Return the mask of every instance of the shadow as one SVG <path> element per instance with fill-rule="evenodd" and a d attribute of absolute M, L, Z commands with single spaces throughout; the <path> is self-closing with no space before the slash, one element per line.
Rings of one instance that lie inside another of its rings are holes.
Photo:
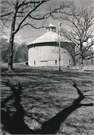
<path fill-rule="evenodd" d="M 43 134 L 45 133 L 48 134 L 55 134 L 59 129 L 62 122 L 64 122 L 65 119 L 74 111 L 78 108 L 82 106 L 93 106 L 93 104 L 80 104 L 80 103 L 85 97 L 81 91 L 79 91 L 81 90 L 77 88 L 76 84 L 72 85 L 76 88 L 78 93 L 79 97 L 73 101 L 72 105 L 66 108 L 60 112 L 58 114 L 48 121 L 44 122 L 41 129 Z"/>
<path fill-rule="evenodd" d="M 11 88 L 11 92 L 12 90 L 13 94 L 7 98 L 3 101 L 1 103 L 2 110 L 1 111 L 1 122 L 3 125 L 3 129 L 11 133 L 12 134 L 25 134 L 29 132 L 30 131 L 29 127 L 25 124 L 24 119 L 24 114 L 25 112 L 20 102 L 21 102 L 21 96 L 20 96 L 22 92 L 22 88 L 19 82 L 18 87 L 18 89 L 17 89 L 13 86 L 9 84 L 8 84 Z M 16 112 L 11 112 L 9 106 L 8 108 L 6 104 L 9 100 L 13 99 L 11 98 L 14 98 L 14 100 L 13 104 L 16 110 Z M 13 113 L 15 114 L 11 116 L 12 113 Z M 5 107 L 6 109 L 6 110 L 4 109 Z"/>
<path fill-rule="evenodd" d="M 71 105 L 58 113 L 58 114 L 49 120 L 43 123 L 41 129 L 33 130 L 30 129 L 24 121 L 25 112 L 21 104 L 21 98 L 22 88 L 19 82 L 18 87 L 18 88 L 13 87 L 15 86 L 8 85 L 10 86 L 13 93 L 10 97 L 6 98 L 5 100 L 1 102 L 2 109 L 1 110 L 1 122 L 3 125 L 3 129 L 11 133 L 12 134 L 55 134 L 59 129 L 62 122 L 64 122 L 65 119 L 74 111 L 78 108 L 82 106 L 93 106 L 92 102 L 91 104 L 80 104 L 80 103 L 85 97 L 81 91 L 80 90 L 74 82 L 73 88 L 74 87 L 75 87 L 79 96 L 78 98 L 73 101 L 72 105 Z M 17 111 L 13 114 L 15 115 L 11 115 L 11 112 L 9 107 L 7 107 L 7 102 L 13 98 L 14 99 L 14 103 L 13 104 L 16 110 Z M 4 109 L 5 107 L 6 109 L 6 110 Z"/>

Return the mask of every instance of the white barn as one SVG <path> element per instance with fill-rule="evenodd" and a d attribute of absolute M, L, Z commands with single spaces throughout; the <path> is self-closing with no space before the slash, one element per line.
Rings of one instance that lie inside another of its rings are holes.
<path fill-rule="evenodd" d="M 33 66 L 59 66 L 59 39 L 58 35 L 56 31 L 56 27 L 52 24 L 48 24 L 50 25 L 46 28 L 46 33 L 38 38 L 26 47 L 28 47 L 28 65 Z M 74 51 L 75 54 L 75 52 L 74 44 L 69 42 L 62 42 L 61 40 L 60 50 L 61 54 L 60 52 L 61 59 L 60 60 L 61 66 L 66 66 L 64 67 L 71 65 L 69 64 L 74 65 L 75 63 L 75 59 L 72 55 L 72 54 L 70 53 Z M 69 49 L 71 46 L 71 50 Z M 68 51 L 69 50 L 71 51 Z"/>

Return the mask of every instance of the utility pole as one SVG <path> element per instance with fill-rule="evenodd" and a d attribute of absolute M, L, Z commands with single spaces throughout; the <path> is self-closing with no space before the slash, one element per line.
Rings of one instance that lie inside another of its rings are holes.
<path fill-rule="evenodd" d="M 61 43 L 60 42 L 61 30 L 61 22 L 58 22 L 58 31 L 59 43 L 59 71 L 61 71 L 61 55 L 60 48 L 61 46 L 60 45 Z"/>

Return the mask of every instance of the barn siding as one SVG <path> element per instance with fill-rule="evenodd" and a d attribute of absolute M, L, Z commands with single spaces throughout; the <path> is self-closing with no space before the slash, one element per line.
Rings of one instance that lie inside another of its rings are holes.
<path fill-rule="evenodd" d="M 29 47 L 28 54 L 28 61 L 30 66 L 58 66 L 59 62 L 59 50 L 58 45 L 57 47 L 55 43 L 46 43 L 45 45 L 45 43 L 41 45 L 35 45 L 31 47 Z M 61 49 L 61 66 L 67 66 L 69 65 L 69 60 L 70 62 L 70 64 L 73 65 L 74 65 L 74 63 L 72 57 L 68 51 L 66 49 L 62 48 Z"/>

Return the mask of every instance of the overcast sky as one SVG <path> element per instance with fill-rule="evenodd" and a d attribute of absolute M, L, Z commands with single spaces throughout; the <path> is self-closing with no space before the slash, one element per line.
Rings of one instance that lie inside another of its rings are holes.
<path fill-rule="evenodd" d="M 40 36 L 44 34 L 46 31 L 46 29 L 45 28 L 41 29 L 37 29 L 37 30 L 30 27 L 28 28 L 24 28 L 24 29 L 19 31 L 16 35 L 15 40 L 15 42 L 19 42 L 19 43 L 23 42 L 27 42 L 27 44 L 29 44 Z M 94 0 L 67 0 L 69 1 L 73 1 L 76 5 L 80 7 L 81 6 L 89 8 L 93 6 L 94 8 Z M 54 24 L 57 28 L 58 24 L 58 19 L 57 21 L 50 18 L 46 21 L 49 21 L 47 23 L 49 24 L 50 23 Z M 54 2 L 58 1 L 57 2 L 56 4 L 58 5 L 58 3 L 64 1 L 62 0 L 51 0 Z M 43 12 L 44 10 L 46 6 L 47 5 L 43 5 Z"/>

